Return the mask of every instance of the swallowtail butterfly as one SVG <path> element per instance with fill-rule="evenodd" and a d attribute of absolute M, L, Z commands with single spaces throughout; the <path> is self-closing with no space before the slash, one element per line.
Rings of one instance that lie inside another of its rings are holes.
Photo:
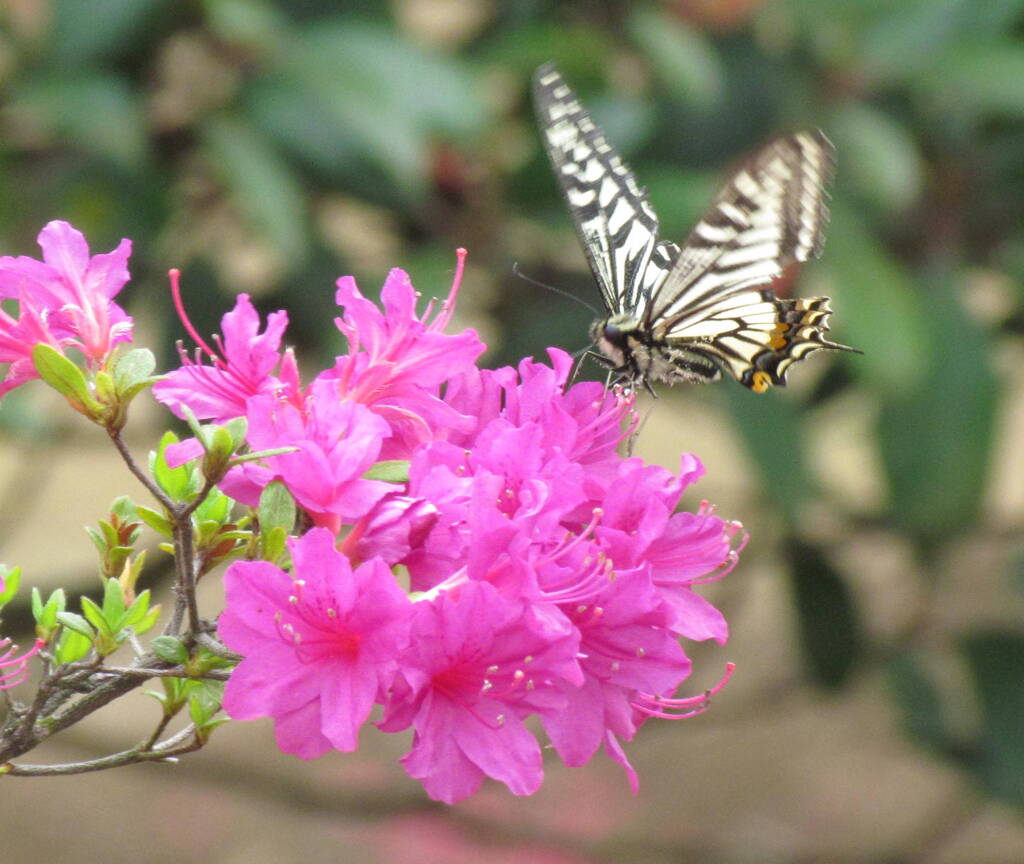
<path fill-rule="evenodd" d="M 551 63 L 536 71 L 533 84 L 535 105 L 547 150 L 609 317 L 594 323 L 589 334 L 611 368 L 630 384 L 718 380 L 724 370 L 756 393 L 784 383 L 788 367 L 816 349 L 856 350 L 827 340 L 829 298 L 781 299 L 767 286 L 791 264 L 821 254 L 828 214 L 823 195 L 833 162 L 833 146 L 820 131 L 801 132 L 772 141 L 737 169 L 682 246 L 658 238 L 658 219 L 634 176 Z"/>

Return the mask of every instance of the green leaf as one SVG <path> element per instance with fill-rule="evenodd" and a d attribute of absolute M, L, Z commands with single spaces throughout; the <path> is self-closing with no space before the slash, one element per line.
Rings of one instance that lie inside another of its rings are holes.
<path fill-rule="evenodd" d="M 155 380 L 151 377 L 156 365 L 155 357 L 149 349 L 133 349 L 118 357 L 113 372 L 113 379 L 117 393 L 123 398 L 127 399 L 131 398 Z"/>
<path fill-rule="evenodd" d="M 219 39 L 228 44 L 241 47 L 248 51 L 269 52 L 278 47 L 283 32 L 287 30 L 289 23 L 283 12 L 275 7 L 274 3 L 263 0 L 203 0 L 204 15 L 208 27 Z"/>
<path fill-rule="evenodd" d="M 234 202 L 254 227 L 273 245 L 284 261 L 297 265 L 305 258 L 309 245 L 305 197 L 302 186 L 290 165 L 276 153 L 264 135 L 241 118 L 218 117 L 210 119 L 203 127 L 202 136 L 206 156 L 225 184 Z"/>
<path fill-rule="evenodd" d="M 124 613 L 120 625 L 122 627 L 127 627 L 134 626 L 148 614 L 151 594 L 148 588 L 138 595 Z"/>
<path fill-rule="evenodd" d="M 276 526 L 268 531 L 261 532 L 261 557 L 265 560 L 271 563 L 277 563 L 286 550 L 286 544 L 288 533 L 282 526 Z"/>
<path fill-rule="evenodd" d="M 18 88 L 14 95 L 12 112 L 30 114 L 40 124 L 78 150 L 90 152 L 125 169 L 138 170 L 146 158 L 147 142 L 144 113 L 139 103 L 139 95 L 124 80 L 105 73 L 83 70 L 71 78 L 62 74 L 42 79 L 31 79 Z"/>
<path fill-rule="evenodd" d="M 53 591 L 47 601 L 43 603 L 37 588 L 33 587 L 32 592 L 32 609 L 34 618 L 37 624 L 37 634 L 46 639 L 57 625 L 58 615 L 63 613 L 66 606 L 66 597 L 63 589 L 57 589 Z"/>
<path fill-rule="evenodd" d="M 95 633 L 85 618 L 75 613 L 64 611 L 60 611 L 56 616 L 58 621 L 65 628 L 75 632 L 92 641 L 95 637 Z M 85 602 L 89 599 L 83 596 L 83 611 L 85 608 Z M 92 604 L 95 611 L 99 611 L 98 607 Z M 99 619 L 102 621 L 102 615 Z"/>
<path fill-rule="evenodd" d="M 1024 805 L 1024 737 L 1021 733 L 1021 725 L 1024 714 L 1024 637 L 1019 633 L 979 633 L 966 638 L 962 649 L 975 683 L 981 715 L 981 730 L 977 760 L 972 766 L 988 790 L 1018 806 Z"/>
<path fill-rule="evenodd" d="M 105 583 L 102 609 L 104 617 L 111 624 L 111 628 L 114 632 L 122 626 L 121 622 L 125 614 L 124 596 L 120 584 L 116 578 L 110 578 Z"/>
<path fill-rule="evenodd" d="M 828 130 L 840 155 L 840 179 L 851 194 L 873 206 L 881 214 L 895 216 L 905 211 L 919 199 L 924 181 L 924 163 L 916 142 L 908 129 L 878 108 L 868 103 L 847 101 L 839 104 L 830 118 Z"/>
<path fill-rule="evenodd" d="M 99 537 L 101 545 L 101 552 L 118 545 L 119 539 L 117 532 L 111 524 L 104 520 L 100 520 L 99 523 L 101 533 Z"/>
<path fill-rule="evenodd" d="M 660 79 L 674 96 L 684 102 L 701 107 L 710 105 L 720 100 L 724 90 L 724 70 L 712 44 L 701 32 L 686 25 L 681 18 L 664 9 L 657 10 L 641 5 L 628 18 L 628 29 L 631 36 L 652 64 Z"/>
<path fill-rule="evenodd" d="M 102 370 L 95 373 L 93 380 L 93 390 L 96 400 L 105 405 L 111 405 L 115 403 L 116 397 L 113 380 L 109 373 Z"/>
<path fill-rule="evenodd" d="M 101 554 L 106 552 L 108 548 L 107 539 L 105 535 L 105 531 L 102 535 L 99 531 L 88 526 L 85 526 L 85 531 Z"/>
<path fill-rule="evenodd" d="M 169 5 L 170 0 L 90 0 L 86 4 L 76 0 L 53 0 L 52 6 L 52 47 L 57 67 L 74 66 L 87 63 L 115 53 L 131 50 L 145 33 L 145 29 L 161 6 Z"/>
<path fill-rule="evenodd" d="M 281 47 L 279 67 L 251 90 L 250 109 L 267 130 L 328 170 L 370 162 L 385 171 L 392 182 L 392 192 L 412 201 L 420 200 L 428 189 L 430 151 L 438 137 L 466 138 L 477 133 L 483 125 L 483 104 L 472 86 L 474 77 L 453 57 L 419 48 L 389 27 L 359 21 L 322 19 L 298 32 Z"/>
<path fill-rule="evenodd" d="M 796 524 L 796 513 L 801 503 L 813 489 L 805 461 L 801 418 L 791 399 L 774 390 L 764 394 L 757 394 L 738 386 L 723 387 L 719 388 L 720 398 L 725 399 L 752 459 L 760 471 L 763 491 L 783 518 L 791 525 Z"/>
<path fill-rule="evenodd" d="M 239 417 L 227 422 L 224 426 L 231 436 L 234 443 L 235 450 L 245 442 L 247 433 L 247 419 L 244 417 Z"/>
<path fill-rule="evenodd" d="M 828 267 L 839 290 L 837 301 L 832 305 L 837 311 L 832 323 L 838 328 L 840 341 L 864 351 L 864 355 L 855 358 L 849 363 L 858 378 L 864 378 L 884 391 L 902 395 L 913 389 L 923 373 L 923 359 L 931 348 L 931 333 L 923 317 L 925 313 L 923 296 L 904 270 L 875 237 L 870 234 L 854 212 L 837 197 L 832 207 L 832 222 L 823 261 Z"/>
<path fill-rule="evenodd" d="M 35 621 L 39 624 L 44 611 L 44 605 L 41 598 L 41 595 L 37 587 L 33 587 L 31 591 L 31 610 Z"/>
<path fill-rule="evenodd" d="M 149 609 L 146 615 L 134 624 L 132 628 L 137 635 L 141 635 L 149 631 L 157 622 L 162 611 L 162 606 L 158 604 Z"/>
<path fill-rule="evenodd" d="M 222 526 L 229 519 L 233 500 L 214 487 L 194 513 L 197 522 L 210 521 Z"/>
<path fill-rule="evenodd" d="M 173 523 L 163 514 L 142 505 L 137 505 L 137 513 L 139 518 L 151 528 L 158 533 L 168 538 L 173 536 Z"/>
<path fill-rule="evenodd" d="M 1018 38 L 997 40 L 955 41 L 948 50 L 932 58 L 931 75 L 923 76 L 918 85 L 928 90 L 941 109 L 971 117 L 1005 117 L 1013 119 L 1024 117 L 1024 47 Z"/>
<path fill-rule="evenodd" d="M 182 642 L 173 636 L 159 636 L 152 640 L 151 649 L 161 660 L 178 665 L 183 665 L 188 662 L 189 658 L 188 650 Z"/>
<path fill-rule="evenodd" d="M 165 693 L 161 694 L 151 691 L 146 691 L 162 703 L 165 716 L 172 717 L 177 714 L 186 703 L 189 695 L 195 688 L 196 682 L 184 678 L 164 677 L 160 681 Z"/>
<path fill-rule="evenodd" d="M 106 618 L 100 606 L 99 606 L 87 596 L 82 596 L 80 600 L 82 611 L 86 619 L 95 627 L 98 632 L 111 639 L 115 635 L 116 630 Z M 67 617 L 75 613 L 60 613 Z M 65 623 L 62 618 L 62 623 Z M 81 617 L 76 615 L 77 618 Z"/>
<path fill-rule="evenodd" d="M 21 567 L 15 567 L 9 569 L 0 564 L 0 599 L 0 610 L 15 596 L 20 586 L 21 580 Z"/>
<path fill-rule="evenodd" d="M 409 479 L 409 468 L 410 464 L 408 460 L 388 460 L 374 463 L 363 476 L 367 479 L 396 483 L 407 483 Z"/>
<path fill-rule="evenodd" d="M 796 609 L 801 650 L 805 666 L 816 684 L 829 689 L 838 689 L 845 684 L 862 652 L 862 628 L 852 594 L 839 574 L 817 547 L 795 537 L 789 537 L 786 548 Z"/>
<path fill-rule="evenodd" d="M 921 743 L 939 752 L 949 752 L 954 747 L 952 736 L 945 717 L 938 689 L 915 653 L 909 650 L 903 650 L 893 658 L 885 669 L 889 683 L 902 717 L 902 724 L 907 733 Z"/>
<path fill-rule="evenodd" d="M 300 449 L 295 446 L 285 446 L 287 447 L 272 448 L 253 452 L 235 457 L 231 462 L 232 466 L 248 462 L 257 461 L 274 456 L 296 452 Z"/>
<path fill-rule="evenodd" d="M 60 634 L 55 652 L 55 660 L 59 664 L 76 662 L 86 656 L 92 648 L 92 636 L 88 637 L 74 629 L 65 627 Z"/>
<path fill-rule="evenodd" d="M 95 414 L 102 408 L 91 394 L 83 371 L 73 362 L 48 344 L 40 343 L 33 348 L 32 355 L 33 363 L 41 378 L 55 390 L 79 405 L 85 407 L 90 413 Z"/>
<path fill-rule="evenodd" d="M 897 3 L 885 4 L 870 15 L 859 58 L 867 75 L 887 82 L 902 81 L 929 73 L 935 57 L 963 36 L 964 16 L 957 14 L 967 5 L 982 6 L 971 0 L 901 0 Z"/>
<path fill-rule="evenodd" d="M 137 514 L 135 505 L 131 498 L 127 496 L 118 496 L 112 503 L 110 509 L 111 513 L 116 515 L 124 522 L 132 522 L 137 521 Z"/>
<path fill-rule="evenodd" d="M 214 728 L 225 720 L 214 716 L 220 711 L 223 694 L 223 684 L 216 682 L 200 681 L 190 694 L 189 699 L 189 715 L 201 737 L 205 739 Z"/>
<path fill-rule="evenodd" d="M 275 480 L 268 484 L 263 490 L 260 496 L 258 512 L 261 532 L 268 532 L 280 527 L 286 534 L 291 532 L 294 526 L 297 513 L 295 501 L 282 482 Z"/>
<path fill-rule="evenodd" d="M 192 487 L 190 472 L 187 466 L 183 465 L 173 469 L 168 466 L 164 455 L 167 447 L 171 444 L 178 443 L 178 437 L 172 432 L 167 430 L 162 437 L 157 452 L 152 460 L 151 469 L 155 480 L 162 490 L 174 501 L 182 501 L 186 499 Z"/>
<path fill-rule="evenodd" d="M 988 359 L 985 335 L 962 307 L 953 274 L 936 274 L 929 282 L 929 301 L 922 310 L 923 321 L 935 334 L 932 353 L 924 355 L 928 371 L 911 394 L 887 396 L 879 416 L 879 441 L 891 491 L 893 518 L 927 546 L 969 528 L 978 513 L 985 486 L 993 441 L 999 389 Z"/>
<path fill-rule="evenodd" d="M 212 426 L 208 452 L 213 457 L 218 457 L 226 463 L 228 459 L 232 454 L 235 448 L 235 442 L 231 434 L 226 428 L 219 426 Z"/>

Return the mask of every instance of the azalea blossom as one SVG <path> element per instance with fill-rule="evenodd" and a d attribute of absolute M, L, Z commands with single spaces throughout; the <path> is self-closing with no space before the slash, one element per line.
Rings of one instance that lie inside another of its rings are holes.
<path fill-rule="evenodd" d="M 284 381 L 296 377 L 294 354 L 290 351 L 280 352 L 280 343 L 288 322 L 287 312 L 279 311 L 269 314 L 264 332 L 259 332 L 259 316 L 246 293 L 238 295 L 234 309 L 222 317 L 223 336 L 214 337 L 219 353 L 201 343 L 212 360 L 210 364 L 201 362 L 201 355 L 194 360 L 179 346 L 182 365 L 152 387 L 155 398 L 167 405 L 178 417 L 184 417 L 183 406 L 189 408 L 197 418 L 220 423 L 246 415 L 248 399 L 253 396 L 277 393 L 284 385 Z M 177 273 L 171 275 L 177 304 L 181 309 L 177 286 Z M 278 367 L 282 367 L 282 378 L 271 373 Z"/>
<path fill-rule="evenodd" d="M 708 694 L 676 695 L 692 671 L 682 640 L 728 639 L 726 620 L 698 589 L 732 570 L 746 537 L 739 525 L 719 518 L 708 504 L 680 511 L 682 497 L 705 470 L 696 457 L 684 454 L 677 473 L 618 452 L 636 429 L 633 394 L 592 382 L 567 384 L 574 362 L 564 351 L 549 349 L 547 362 L 524 359 L 516 368 L 480 369 L 475 363 L 484 346 L 473 331 L 446 335 L 461 277 L 462 255 L 450 293 L 438 312 L 417 312 L 418 295 L 404 271 L 392 270 L 381 292 L 382 309 L 361 295 L 352 279 L 339 280 L 337 298 L 345 313 L 336 323 L 349 341 L 347 352 L 303 387 L 290 354 L 280 350 L 285 318 L 271 315 L 264 332 L 246 298 L 226 317 L 213 364 L 188 361 L 157 390 L 158 399 L 218 420 L 245 415 L 250 449 L 290 451 L 233 467 L 219 486 L 237 501 L 255 507 L 268 483 L 281 480 L 316 528 L 291 542 L 293 573 L 264 562 L 237 562 L 227 571 L 227 605 L 218 625 L 226 645 L 246 656 L 229 681 L 224 707 L 237 718 L 273 717 L 280 747 L 308 759 L 330 749 L 353 750 L 360 727 L 378 705 L 386 733 L 412 729 L 412 747 L 401 762 L 432 798 L 451 803 L 472 794 L 488 776 L 524 796 L 542 783 L 541 743 L 528 719 L 539 719 L 555 751 L 569 765 L 582 765 L 602 750 L 623 767 L 635 792 L 638 780 L 623 748 L 649 718 L 687 717 L 706 709 Z M 389 482 L 366 475 L 378 461 L 407 461 L 408 473 L 385 472 Z M 183 442 L 178 459 L 192 458 L 200 451 Z"/>
<path fill-rule="evenodd" d="M 539 742 L 521 723 L 530 714 L 546 715 L 565 704 L 567 688 L 582 683 L 576 657 L 579 647 L 578 636 L 566 620 L 522 602 L 507 602 L 491 584 L 473 581 L 432 601 L 415 604 L 408 649 L 403 653 L 381 728 L 388 732 L 414 727 L 413 749 L 402 760 L 410 775 L 420 780 L 431 797 L 451 804 L 475 792 L 486 775 L 498 779 L 517 795 L 529 795 L 539 787 L 543 777 Z"/>
<path fill-rule="evenodd" d="M 231 469 L 220 486 L 223 490 L 238 501 L 255 506 L 264 487 L 275 479 L 281 479 L 296 500 L 310 515 L 316 524 L 331 526 L 336 532 L 343 523 L 350 524 L 368 512 L 377 501 L 395 489 L 393 485 L 361 476 L 377 461 L 384 442 L 392 433 L 385 421 L 364 406 L 353 402 L 338 402 L 328 381 L 318 381 L 313 384 L 302 408 L 266 395 L 252 397 L 247 401 L 248 441 L 257 450 L 297 446 L 297 451 L 270 457 L 262 464 L 250 462 Z"/>
<path fill-rule="evenodd" d="M 0 256 L 0 298 L 16 300 L 18 316 L 0 310 L 0 362 L 11 364 L 0 387 L 0 395 L 37 376 L 31 361 L 32 349 L 38 344 L 47 344 L 61 351 L 77 349 L 92 368 L 100 366 L 119 342 L 131 341 L 132 319 L 113 300 L 129 279 L 127 261 L 131 251 L 131 240 L 124 239 L 112 252 L 90 256 L 88 245 L 82 233 L 65 221 L 51 221 L 37 236 L 43 255 L 42 261 L 25 256 Z"/>
<path fill-rule="evenodd" d="M 471 370 L 486 347 L 471 329 L 452 336 L 443 332 L 452 317 L 462 276 L 465 250 L 459 250 L 457 267 L 450 293 L 432 319 L 432 301 L 420 317 L 415 313 L 419 296 L 406 272 L 396 268 L 390 272 L 381 291 L 382 311 L 360 293 L 352 276 L 338 279 L 336 301 L 346 311 L 335 322 L 348 341 L 349 351 L 321 376 L 336 383 L 339 398 L 363 403 L 388 421 L 393 433 L 384 450 L 384 459 L 407 458 L 413 447 L 452 432 L 472 430 L 474 418 L 460 412 L 440 396 L 440 386 Z"/>
<path fill-rule="evenodd" d="M 323 528 L 315 528 L 290 544 L 295 569 L 291 576 L 267 562 L 237 562 L 230 567 L 225 577 L 227 604 L 217 628 L 227 647 L 246 655 L 226 686 L 224 707 L 236 720 L 268 716 L 275 719 L 278 746 L 284 751 L 309 759 L 333 748 L 348 752 L 357 749 L 359 729 L 387 688 L 406 644 L 412 605 L 384 563 L 376 559 L 355 568 L 334 548 L 333 535 Z"/>

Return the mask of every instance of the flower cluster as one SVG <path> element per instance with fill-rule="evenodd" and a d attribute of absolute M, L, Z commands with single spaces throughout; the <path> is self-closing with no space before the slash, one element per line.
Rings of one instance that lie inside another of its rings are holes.
<path fill-rule="evenodd" d="M 290 449 L 229 470 L 220 488 L 241 503 L 255 505 L 267 483 L 283 482 L 315 527 L 290 541 L 291 573 L 267 562 L 237 562 L 226 572 L 227 604 L 218 626 L 222 640 L 245 657 L 227 684 L 224 707 L 235 718 L 273 717 L 279 747 L 304 758 L 357 748 L 360 728 L 380 705 L 379 728 L 390 733 L 413 729 L 413 745 L 402 764 L 436 800 L 454 802 L 472 794 L 489 775 L 518 795 L 535 792 L 543 778 L 540 743 L 525 721 L 537 716 L 558 755 L 569 765 L 582 765 L 602 748 L 637 781 L 622 749 L 648 717 L 687 717 L 704 709 L 711 691 L 690 699 L 673 696 L 691 669 L 680 638 L 727 640 L 723 616 L 693 589 L 731 570 L 745 539 L 737 524 L 723 521 L 704 503 L 694 512 L 676 512 L 683 493 L 704 471 L 696 457 L 684 456 L 678 473 L 618 455 L 619 446 L 635 429 L 631 395 L 588 382 L 567 386 L 572 360 L 553 348 L 546 364 L 525 359 L 516 369 L 482 370 L 475 363 L 485 348 L 474 332 L 444 333 L 453 311 L 465 254 L 461 249 L 455 284 L 439 310 L 416 314 L 418 296 L 404 271 L 392 270 L 381 292 L 382 311 L 347 278 L 338 281 L 339 329 L 349 341 L 347 353 L 304 387 L 291 354 L 281 349 L 286 313 L 274 313 L 261 334 L 258 317 L 244 294 L 223 321 L 223 337 L 168 376 L 153 391 L 173 411 L 219 422 L 245 416 L 252 450 Z M 408 463 L 407 479 L 397 482 L 366 476 L 373 465 L 385 460 Z"/>
<path fill-rule="evenodd" d="M 52 221 L 44 227 L 37 238 L 44 255 L 42 261 L 23 256 L 0 256 L 0 298 L 15 301 L 17 316 L 0 308 L 0 363 L 10 364 L 0 387 L 0 396 L 38 375 L 32 360 L 32 350 L 39 344 L 48 345 L 62 353 L 75 348 L 93 370 L 102 365 L 117 344 L 131 340 L 132 320 L 113 300 L 128 280 L 127 261 L 131 251 L 131 242 L 125 238 L 113 252 L 91 256 L 83 234 L 64 221 Z"/>

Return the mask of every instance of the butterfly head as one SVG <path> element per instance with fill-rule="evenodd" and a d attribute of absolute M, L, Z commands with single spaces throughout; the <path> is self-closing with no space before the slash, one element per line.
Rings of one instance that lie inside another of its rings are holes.
<path fill-rule="evenodd" d="M 634 377 L 641 371 L 635 367 L 635 349 L 638 342 L 639 324 L 633 317 L 627 314 L 618 314 L 602 320 L 595 321 L 591 328 L 590 335 L 594 344 L 603 355 L 612 369 L 629 377 Z"/>

